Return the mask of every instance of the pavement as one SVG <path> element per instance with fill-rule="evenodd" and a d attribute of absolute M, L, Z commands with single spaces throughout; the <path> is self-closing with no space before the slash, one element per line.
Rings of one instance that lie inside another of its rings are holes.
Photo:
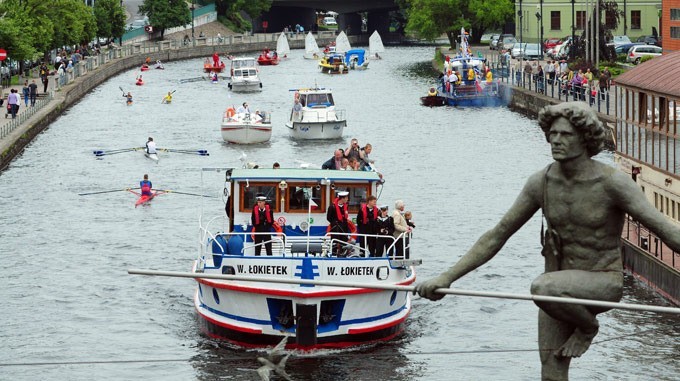
<path fill-rule="evenodd" d="M 7 98 L 11 89 L 16 89 L 21 99 L 19 111 L 17 117 L 27 111 L 31 106 L 26 107 L 23 97 L 23 84 L 21 85 L 14 85 L 7 87 L 0 87 L 0 94 L 4 100 L 2 107 L 5 114 L 0 114 L 0 128 L 11 121 L 11 115 L 7 115 Z M 38 87 L 38 99 L 46 96 L 50 92 L 54 90 L 56 82 L 53 75 L 49 77 L 47 93 L 43 92 L 44 87 L 38 75 L 27 78 L 29 79 L 29 85 L 34 78 Z M 20 76 L 20 82 L 26 81 L 26 77 Z"/>

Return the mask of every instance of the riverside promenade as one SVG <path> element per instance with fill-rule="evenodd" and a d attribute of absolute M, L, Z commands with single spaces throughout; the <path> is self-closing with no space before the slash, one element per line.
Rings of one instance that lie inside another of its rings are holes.
<path fill-rule="evenodd" d="M 280 33 L 245 35 L 232 35 L 219 38 L 197 38 L 189 45 L 180 40 L 169 39 L 126 44 L 119 47 L 115 46 L 104 49 L 100 54 L 86 58 L 76 64 L 61 77 L 52 72 L 48 77 L 48 91 L 43 93 L 43 85 L 37 78 L 39 99 L 35 107 L 25 107 L 22 95 L 20 110 L 15 120 L 0 114 L 0 171 L 4 170 L 17 155 L 41 132 L 60 116 L 62 112 L 77 102 L 91 90 L 110 78 L 124 71 L 141 66 L 148 57 L 154 62 L 158 60 L 165 62 L 203 57 L 210 57 L 215 53 L 226 55 L 260 51 L 275 44 Z M 304 49 L 305 34 L 289 35 L 289 44 L 292 49 Z M 335 40 L 335 32 L 319 32 L 315 36 L 319 45 L 327 45 Z M 6 112 L 6 98 L 11 88 L 16 88 L 20 95 L 23 85 L 9 87 L 2 90 L 2 96 L 5 101 L 4 107 Z M 352 36 L 350 40 L 357 43 L 361 37 Z"/>

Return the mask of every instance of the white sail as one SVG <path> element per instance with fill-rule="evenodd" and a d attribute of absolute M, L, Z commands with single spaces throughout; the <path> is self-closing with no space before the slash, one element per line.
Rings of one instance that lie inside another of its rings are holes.
<path fill-rule="evenodd" d="M 336 52 L 340 53 L 344 53 L 352 49 L 349 41 L 347 36 L 346 35 L 342 30 L 339 35 L 336 38 Z"/>
<path fill-rule="evenodd" d="M 286 55 L 290 53 L 290 49 L 288 41 L 286 36 L 285 33 L 281 32 L 281 33 L 277 40 L 277 45 L 276 50 L 278 55 L 281 56 Z"/>
<path fill-rule="evenodd" d="M 304 57 L 308 59 L 317 59 L 320 51 L 316 41 L 314 35 L 309 31 L 305 39 L 305 52 Z"/>
<path fill-rule="evenodd" d="M 372 33 L 369 39 L 369 53 L 371 57 L 377 56 L 376 55 L 376 53 L 383 53 L 385 50 L 381 37 L 377 31 L 377 30 Z"/>

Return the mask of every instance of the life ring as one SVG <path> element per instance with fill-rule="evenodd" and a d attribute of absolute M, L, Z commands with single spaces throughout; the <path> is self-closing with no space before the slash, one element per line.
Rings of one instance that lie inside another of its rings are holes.
<path fill-rule="evenodd" d="M 351 240 L 355 242 L 356 242 L 357 238 L 357 228 L 355 224 L 350 220 L 347 221 L 349 228 L 351 234 L 350 239 Z"/>
<path fill-rule="evenodd" d="M 226 114 L 225 114 L 227 118 L 233 117 L 235 115 L 235 111 L 234 108 L 231 107 L 227 109 Z"/>
<path fill-rule="evenodd" d="M 434 87 L 432 87 L 429 89 L 428 96 L 436 96 L 437 94 L 436 88 Z"/>
<path fill-rule="evenodd" d="M 277 223 L 280 225 L 285 225 L 286 223 L 286 218 L 282 216 L 281 216 L 277 219 Z"/>
<path fill-rule="evenodd" d="M 283 230 L 281 226 L 278 222 L 274 222 L 272 225 L 275 231 L 279 236 L 283 234 Z"/>

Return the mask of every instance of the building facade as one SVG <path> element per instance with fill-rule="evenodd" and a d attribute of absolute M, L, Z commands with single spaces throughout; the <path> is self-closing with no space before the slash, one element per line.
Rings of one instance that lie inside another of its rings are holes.
<path fill-rule="evenodd" d="M 680 0 L 663 0 L 662 23 L 662 28 L 661 33 L 662 37 L 662 45 L 664 52 L 680 50 Z"/>

